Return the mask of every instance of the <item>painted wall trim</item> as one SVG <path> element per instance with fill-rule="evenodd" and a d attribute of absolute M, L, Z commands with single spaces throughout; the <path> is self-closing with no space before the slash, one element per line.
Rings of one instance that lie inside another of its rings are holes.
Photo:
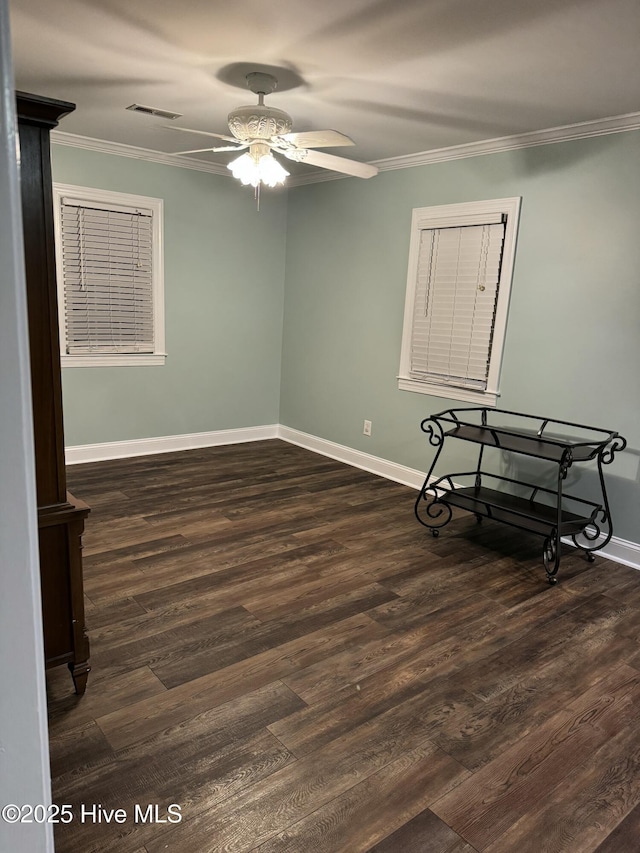
<path fill-rule="evenodd" d="M 180 168 L 184 168 L 211 173 L 227 177 L 233 177 L 225 165 L 184 157 L 178 157 L 162 152 L 130 145 L 87 137 L 56 130 L 51 132 L 51 143 L 103 153 L 132 158 Z"/>
<path fill-rule="evenodd" d="M 423 484 L 426 473 L 280 424 L 262 426 L 141 439 L 66 447 L 66 461 L 68 465 L 186 450 L 199 448 L 273 439 L 279 439 L 418 490 Z M 640 544 L 614 536 L 605 549 L 595 553 L 615 562 L 640 570 Z"/>
<path fill-rule="evenodd" d="M 534 146 L 588 138 L 640 129 L 640 111 L 626 114 L 566 125 L 535 131 L 424 151 L 402 156 L 370 161 L 382 171 L 401 169 L 526 148 Z M 164 152 L 53 130 L 51 134 L 51 141 L 57 144 L 158 163 L 231 177 L 231 174 L 225 165 L 184 157 L 176 157 Z M 306 175 L 292 176 L 287 183 L 290 187 L 341 179 L 345 176 L 326 170 L 322 170 Z"/>
<path fill-rule="evenodd" d="M 278 424 L 270 425 L 169 436 L 73 446 L 65 447 L 65 464 L 70 465 L 171 452 L 200 448 L 264 440 L 278 438 Z"/>
<path fill-rule="evenodd" d="M 426 473 L 391 462 L 333 442 L 280 425 L 278 433 L 278 437 L 286 441 L 365 470 L 391 480 L 419 490 L 423 484 Z M 640 570 L 640 544 L 619 538 L 614 536 L 605 549 L 595 552 L 599 555 L 618 563 Z M 567 544 L 572 544 L 569 539 L 563 540 Z"/>
<path fill-rule="evenodd" d="M 488 154 L 521 149 L 533 146 L 563 142 L 640 129 L 640 111 L 623 115 L 555 127 L 532 132 L 502 137 L 422 152 L 411 155 L 374 161 L 382 171 L 447 161 Z"/>
<path fill-rule="evenodd" d="M 288 442 L 372 473 L 385 478 L 416 489 L 420 488 L 424 481 L 425 473 L 354 449 L 343 445 L 284 426 L 279 425 L 278 438 Z"/>
<path fill-rule="evenodd" d="M 603 550 L 596 551 L 596 554 L 603 556 L 615 562 L 640 570 L 640 544 L 614 536 Z"/>
<path fill-rule="evenodd" d="M 534 146 L 557 143 L 635 130 L 640 129 L 640 111 L 627 114 L 550 128 L 542 130 L 434 149 L 407 155 L 370 161 L 382 171 L 387 171 L 450 161 L 478 156 L 522 149 Z M 337 179 L 344 177 L 333 173 L 319 173 L 294 177 L 288 182 L 290 186 L 297 186 Z"/>

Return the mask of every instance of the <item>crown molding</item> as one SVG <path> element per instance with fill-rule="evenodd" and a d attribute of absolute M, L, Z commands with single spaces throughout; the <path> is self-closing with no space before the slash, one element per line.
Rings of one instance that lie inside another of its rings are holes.
<path fill-rule="evenodd" d="M 567 125 L 526 133 L 502 137 L 422 152 L 410 155 L 379 160 L 372 163 L 383 171 L 442 162 L 470 157 L 521 149 L 529 147 L 581 139 L 640 129 L 640 112 Z"/>
<path fill-rule="evenodd" d="M 536 131 L 425 151 L 403 156 L 370 161 L 382 171 L 388 171 L 438 163 L 478 156 L 516 150 L 536 146 L 600 136 L 640 129 L 640 111 L 628 114 L 572 124 Z M 290 187 L 338 179 L 345 176 L 326 173 L 300 176 L 289 181 Z"/>
<path fill-rule="evenodd" d="M 538 146 L 612 134 L 640 129 L 640 111 L 616 116 L 555 127 L 542 130 L 434 149 L 407 155 L 370 161 L 382 171 L 388 171 L 438 163 Z M 178 157 L 162 152 L 119 143 L 111 142 L 54 130 L 51 134 L 51 141 L 56 144 L 152 162 L 230 177 L 229 171 L 224 165 L 202 161 L 187 157 Z M 347 176 L 328 171 L 320 171 L 304 175 L 292 176 L 286 184 L 291 187 L 342 179 Z"/>
<path fill-rule="evenodd" d="M 215 174 L 227 177 L 232 177 L 228 169 L 224 165 L 202 161 L 186 157 L 178 157 L 166 153 L 140 147 L 82 136 L 61 131 L 55 130 L 51 132 L 51 143 L 103 153 L 127 157 L 140 160 Z"/>

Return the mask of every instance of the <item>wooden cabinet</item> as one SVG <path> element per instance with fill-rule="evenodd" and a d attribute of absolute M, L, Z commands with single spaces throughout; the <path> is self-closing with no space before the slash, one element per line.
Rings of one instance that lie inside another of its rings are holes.
<path fill-rule="evenodd" d="M 89 645 L 85 634 L 81 545 L 81 539 L 89 507 L 66 492 L 54 235 L 49 133 L 60 118 L 75 109 L 73 104 L 18 92 L 17 109 L 20 145 L 20 168 L 28 314 L 41 577 L 45 655 L 47 668 L 67 663 L 71 671 L 77 694 L 84 693 L 88 672 Z"/>

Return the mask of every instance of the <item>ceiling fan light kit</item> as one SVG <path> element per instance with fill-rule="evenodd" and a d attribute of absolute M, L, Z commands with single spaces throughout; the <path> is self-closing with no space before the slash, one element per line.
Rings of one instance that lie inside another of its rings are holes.
<path fill-rule="evenodd" d="M 353 141 L 345 135 L 333 130 L 292 133 L 293 120 L 290 115 L 282 110 L 264 105 L 264 97 L 277 89 L 277 79 L 271 75 L 260 71 L 247 74 L 247 86 L 258 98 L 258 104 L 241 106 L 231 111 L 227 118 L 231 136 L 185 128 L 173 128 L 177 130 L 204 134 L 233 144 L 178 152 L 175 155 L 210 152 L 249 150 L 227 165 L 233 175 L 244 184 L 254 186 L 257 196 L 262 183 L 272 188 L 283 183 L 289 174 L 273 155 L 272 151 L 296 162 L 304 162 L 354 177 L 369 178 L 378 173 L 376 166 L 308 149 L 352 145 Z"/>
<path fill-rule="evenodd" d="M 256 188 L 262 183 L 270 187 L 274 187 L 285 182 L 286 178 L 289 174 L 273 156 L 270 152 L 269 146 L 263 143 L 254 142 L 250 146 L 249 152 L 242 155 L 228 164 L 227 168 L 231 170 L 234 177 L 240 180 L 243 185 L 250 185 Z"/>

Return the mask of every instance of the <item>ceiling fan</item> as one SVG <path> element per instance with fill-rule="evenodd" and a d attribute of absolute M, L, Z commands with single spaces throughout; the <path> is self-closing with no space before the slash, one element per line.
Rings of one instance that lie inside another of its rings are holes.
<path fill-rule="evenodd" d="M 272 186 L 283 183 L 289 174 L 271 152 L 277 153 L 295 162 L 302 162 L 354 177 L 369 178 L 378 173 L 378 168 L 369 164 L 313 150 L 319 148 L 355 145 L 352 139 L 334 130 L 315 131 L 292 133 L 292 117 L 282 110 L 264 105 L 264 97 L 274 91 L 277 86 L 277 79 L 271 74 L 260 72 L 251 72 L 246 76 L 248 88 L 258 96 L 258 104 L 237 107 L 228 116 L 229 135 L 171 126 L 175 130 L 196 133 L 216 138 L 232 144 L 175 152 L 175 156 L 208 152 L 247 151 L 227 166 L 244 185 L 250 184 L 258 191 L 261 183 Z"/>

